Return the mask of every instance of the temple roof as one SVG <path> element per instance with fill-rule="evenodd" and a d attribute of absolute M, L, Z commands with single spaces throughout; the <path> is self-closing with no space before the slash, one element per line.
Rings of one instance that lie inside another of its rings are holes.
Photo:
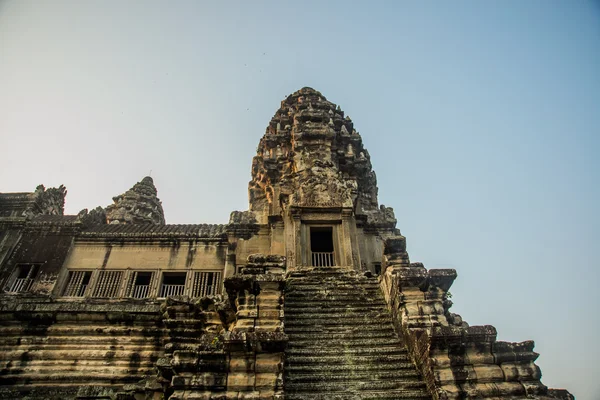
<path fill-rule="evenodd" d="M 196 238 L 204 238 L 217 239 L 226 238 L 226 229 L 227 225 L 223 224 L 178 224 L 158 225 L 149 223 L 143 224 L 117 224 L 95 225 L 83 230 L 80 235 L 81 237 L 100 238 L 153 238 L 166 237 L 179 238 L 183 237 Z"/>
<path fill-rule="evenodd" d="M 77 215 L 40 215 L 33 217 L 29 223 L 34 224 L 41 224 L 45 225 L 56 224 L 74 224 L 79 221 Z"/>

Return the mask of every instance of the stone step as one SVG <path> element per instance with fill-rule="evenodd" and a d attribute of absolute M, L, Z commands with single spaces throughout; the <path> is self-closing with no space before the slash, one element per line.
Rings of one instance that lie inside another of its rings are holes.
<path fill-rule="evenodd" d="M 378 284 L 378 278 L 369 278 L 364 276 L 349 274 L 339 274 L 335 273 L 331 274 L 325 273 L 320 274 L 299 276 L 289 276 L 285 282 L 293 285 L 305 283 L 320 283 L 325 282 L 342 283 L 346 283 L 351 282 L 357 285 L 365 283 L 374 284 Z"/>
<path fill-rule="evenodd" d="M 325 344 L 327 348 L 338 349 L 342 348 L 365 347 L 401 346 L 402 351 L 407 351 L 403 346 L 402 342 L 395 335 L 391 333 L 381 337 L 372 337 L 368 338 L 362 337 L 353 337 L 345 335 L 340 338 L 334 336 L 342 336 L 340 335 L 330 335 L 326 338 L 316 336 L 305 337 L 294 335 L 289 335 L 292 344 L 288 346 L 288 349 L 309 349 L 322 348 Z"/>
<path fill-rule="evenodd" d="M 308 303 L 327 302 L 341 302 L 339 306 L 346 305 L 351 306 L 380 305 L 384 306 L 383 298 L 373 295 L 369 295 L 358 293 L 344 293 L 340 294 L 330 293 L 304 293 L 299 292 L 285 295 L 285 301 L 286 305 L 294 306 L 308 302 Z M 320 305 L 325 307 L 325 303 Z"/>
<path fill-rule="evenodd" d="M 285 399 L 288 400 L 431 400 L 430 396 L 422 391 L 408 390 L 394 390 L 390 391 L 368 391 L 360 393 L 340 392 L 314 393 L 286 393 Z"/>
<path fill-rule="evenodd" d="M 286 384 L 288 387 L 293 384 L 343 381 L 344 382 L 362 382 L 385 381 L 396 381 L 406 384 L 405 388 L 409 386 L 421 388 L 423 384 L 420 380 L 420 376 L 416 372 L 412 365 L 404 370 L 395 370 L 391 369 L 379 371 L 369 370 L 351 370 L 342 375 L 336 371 L 323 371 L 299 373 L 296 372 L 288 374 L 286 378 Z"/>
<path fill-rule="evenodd" d="M 302 325 L 298 325 L 290 326 L 286 324 L 285 327 L 285 333 L 295 335 L 295 334 L 312 333 L 316 333 L 346 335 L 351 335 L 357 332 L 361 331 L 365 333 L 378 332 L 383 335 L 385 333 L 390 334 L 394 334 L 393 326 L 389 325 L 366 325 L 362 326 L 348 325 L 327 325 L 329 326 L 322 325 L 318 326 Z"/>
<path fill-rule="evenodd" d="M 370 308 L 375 308 L 379 307 L 383 310 L 387 308 L 383 301 L 379 302 L 358 300 L 354 301 L 327 299 L 315 299 L 313 300 L 307 300 L 299 302 L 295 301 L 286 301 L 284 312 L 290 310 L 293 312 L 297 310 L 318 310 L 330 308 L 359 308 L 363 307 Z"/>
<path fill-rule="evenodd" d="M 362 302 L 356 302 L 352 304 L 345 301 L 323 300 L 318 301 L 314 301 L 298 303 L 290 303 L 288 308 L 288 302 L 283 310 L 285 315 L 293 315 L 302 314 L 307 312 L 322 313 L 336 312 L 343 313 L 348 311 L 353 312 L 361 312 L 362 309 L 366 313 L 373 311 L 380 312 L 389 312 L 384 303 Z"/>
<path fill-rule="evenodd" d="M 285 326 L 291 328 L 305 326 L 321 326 L 325 327 L 330 326 L 334 326 L 355 327 L 356 325 L 379 324 L 391 324 L 391 318 L 389 315 L 371 316 L 360 316 L 353 315 L 341 317 L 336 319 L 332 318 L 319 318 L 311 319 L 289 318 L 284 319 Z"/>
<path fill-rule="evenodd" d="M 381 295 L 381 289 L 377 286 L 355 286 L 351 288 L 347 288 L 341 287 L 335 285 L 319 284 L 321 285 L 310 285 L 305 288 L 297 287 L 290 287 L 286 288 L 284 293 L 287 297 L 287 295 L 295 295 L 304 293 L 308 294 L 312 294 L 326 292 L 342 294 L 366 294 Z"/>
<path fill-rule="evenodd" d="M 375 363 L 385 363 L 406 362 L 406 354 L 388 354 L 360 355 L 356 355 L 349 357 L 341 354 L 333 355 L 290 355 L 286 355 L 286 361 L 288 365 L 315 365 L 332 364 L 343 365 L 348 363 L 351 361 L 352 364 Z"/>
<path fill-rule="evenodd" d="M 285 293 L 285 301 L 290 304 L 304 302 L 304 301 L 327 300 L 338 300 L 349 301 L 350 303 L 358 301 L 377 304 L 381 304 L 383 299 L 378 292 L 360 291 L 351 292 L 346 292 L 330 290 L 324 290 L 322 291 L 305 291 L 289 292 Z"/>
<path fill-rule="evenodd" d="M 348 310 L 357 311 L 363 310 L 366 312 L 377 310 L 381 312 L 387 311 L 387 308 L 383 302 L 375 302 L 354 297 L 355 298 L 343 300 L 345 299 L 333 298 L 307 299 L 299 301 L 286 301 L 286 306 L 284 309 L 285 312 L 300 314 L 308 311 L 319 312 L 331 312 L 328 310 L 338 310 L 338 312 L 344 312 Z"/>
<path fill-rule="evenodd" d="M 363 275 L 351 274 L 347 274 L 335 272 L 329 272 L 325 271 L 317 274 L 294 274 L 288 275 L 286 282 L 293 284 L 308 282 L 355 282 L 357 285 L 363 282 L 374 283 L 378 282 L 378 278 L 369 278 Z"/>
<path fill-rule="evenodd" d="M 408 374 L 408 376 L 418 376 L 418 374 L 408 355 L 407 354 L 402 362 L 371 364 L 341 364 L 301 365 L 294 365 L 284 364 L 289 377 L 297 373 L 302 374 L 318 374 L 337 373 L 342 376 L 358 371 L 368 371 L 372 372 L 394 370 L 401 370 Z"/>
<path fill-rule="evenodd" d="M 327 303 L 324 304 L 320 307 L 315 307 L 309 304 L 301 303 L 294 304 L 286 303 L 285 309 L 285 313 L 289 315 L 301 314 L 309 311 L 319 313 L 341 313 L 349 311 L 352 312 L 367 312 L 374 311 L 379 312 L 386 310 L 385 303 L 382 301 L 378 303 L 361 304 L 351 305 L 343 303 L 345 305 L 331 305 Z"/>
<path fill-rule="evenodd" d="M 301 313 L 284 313 L 285 321 L 298 321 L 308 319 L 317 321 L 322 319 L 327 320 L 335 319 L 340 320 L 362 318 L 369 319 L 373 318 L 374 319 L 386 318 L 391 320 L 391 315 L 384 309 L 380 309 L 379 311 L 371 310 L 368 312 L 364 312 L 349 310 L 342 312 L 325 312 L 315 311 L 311 312 L 309 311 Z"/>
<path fill-rule="evenodd" d="M 369 380 L 365 381 L 348 379 L 347 380 L 331 381 L 303 382 L 284 382 L 285 391 L 289 393 L 300 392 L 335 392 L 351 390 L 361 391 L 366 390 L 406 390 L 425 391 L 425 384 L 419 380 Z"/>
<path fill-rule="evenodd" d="M 292 293 L 298 291 L 312 291 L 335 290 L 340 292 L 344 291 L 349 292 L 362 291 L 367 290 L 376 292 L 380 291 L 380 287 L 378 283 L 372 282 L 357 283 L 352 281 L 345 282 L 333 281 L 331 282 L 310 282 L 288 283 L 285 292 L 288 293 Z"/>
<path fill-rule="evenodd" d="M 315 329 L 309 330 L 296 328 L 292 332 L 288 332 L 287 327 L 285 330 L 288 335 L 295 340 L 301 341 L 308 340 L 306 341 L 321 339 L 336 342 L 342 341 L 346 339 L 356 339 L 383 338 L 393 338 L 397 339 L 398 337 L 394 331 L 392 326 L 367 326 L 348 330 Z"/>
<path fill-rule="evenodd" d="M 377 299 L 367 296 L 354 295 L 342 296 L 333 296 L 322 295 L 318 296 L 298 298 L 286 298 L 285 301 L 286 305 L 289 305 L 291 309 L 298 308 L 302 306 L 306 308 L 310 307 L 314 308 L 333 307 L 353 307 L 376 306 L 386 307 L 382 299 L 377 298 Z"/>
<path fill-rule="evenodd" d="M 291 346 L 286 350 L 286 355 L 311 355 L 320 356 L 342 354 L 347 356 L 352 355 L 378 355 L 401 354 L 407 354 L 406 350 L 397 345 L 391 344 L 389 344 L 378 347 L 363 346 L 351 347 L 340 346 L 332 347 L 310 348 L 306 348 Z"/>
<path fill-rule="evenodd" d="M 354 281 L 324 280 L 326 281 L 307 281 L 292 283 L 294 282 L 288 282 L 284 290 L 284 293 L 292 293 L 302 291 L 311 292 L 317 292 L 326 290 L 329 291 L 343 292 L 352 293 L 364 291 L 381 292 L 381 288 L 378 283 L 368 282 L 364 282 L 358 283 Z"/>

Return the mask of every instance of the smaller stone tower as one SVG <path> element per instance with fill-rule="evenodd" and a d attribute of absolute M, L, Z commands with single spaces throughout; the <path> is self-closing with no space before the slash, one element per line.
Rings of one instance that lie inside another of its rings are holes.
<path fill-rule="evenodd" d="M 130 224 L 150 223 L 164 226 L 165 222 L 164 214 L 161 201 L 157 198 L 157 190 L 151 177 L 147 176 L 123 194 L 113 197 L 114 204 L 110 205 L 106 208 L 106 216 L 108 224 L 115 224 L 119 223 Z"/>

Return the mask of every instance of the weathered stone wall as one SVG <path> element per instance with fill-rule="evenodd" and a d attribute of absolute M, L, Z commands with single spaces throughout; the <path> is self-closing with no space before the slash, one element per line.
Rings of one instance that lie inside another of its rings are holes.
<path fill-rule="evenodd" d="M 165 348 L 165 356 L 157 362 L 161 382 L 165 383 L 165 394 L 170 400 L 193 399 L 267 399 L 282 398 L 283 382 L 283 352 L 287 339 L 283 331 L 282 299 L 283 279 L 281 273 L 285 267 L 285 260 L 280 257 L 253 255 L 242 269 L 244 273 L 228 278 L 225 283 L 229 297 L 225 299 L 200 299 L 192 302 L 169 300 L 163 305 L 165 324 L 170 338 Z"/>
<path fill-rule="evenodd" d="M 272 255 L 255 254 L 250 256 L 246 266 L 242 268 L 241 273 L 227 279 L 225 285 L 236 314 L 236 319 L 226 340 L 226 347 L 230 355 L 229 373 L 227 381 L 228 398 L 255 398 L 266 399 L 283 398 L 283 360 L 287 337 L 283 331 L 283 297 L 285 262 L 285 257 Z"/>
<path fill-rule="evenodd" d="M 2 267 L 6 262 L 8 258 L 21 238 L 22 232 L 22 226 L 15 225 L 11 224 L 0 224 L 0 267 Z M 4 269 L 5 268 L 0 268 L 0 274 L 1 274 Z"/>
<path fill-rule="evenodd" d="M 23 231 L 19 241 L 13 245 L 9 256 L 0 269 L 1 287 L 5 288 L 14 277 L 15 268 L 20 264 L 39 264 L 39 271 L 30 292 L 41 294 L 48 294 L 53 290 L 58 276 L 71 245 L 75 232 L 71 226 L 49 225 L 28 225 Z M 17 236 L 14 232 L 13 238 Z"/>
<path fill-rule="evenodd" d="M 135 382 L 154 371 L 155 362 L 163 353 L 166 336 L 160 320 L 159 303 L 126 301 L 114 302 L 69 302 L 52 300 L 47 297 L 26 295 L 18 296 L 3 295 L 0 302 L 0 398 L 12 399 L 25 397 L 39 399 L 62 399 L 75 398 L 78 392 L 85 392 L 87 385 L 117 391 L 125 384 Z"/>
<path fill-rule="evenodd" d="M 253 254 L 269 252 L 271 248 L 272 234 L 271 230 L 268 225 L 263 225 L 257 228 L 257 232 L 249 238 L 229 238 L 234 244 L 235 249 L 236 269 L 234 273 L 236 272 L 247 263 L 247 258 Z"/>
<path fill-rule="evenodd" d="M 85 240 L 76 240 L 64 265 L 66 269 L 96 268 L 115 269 L 158 269 L 167 271 L 191 269 L 220 270 L 224 268 L 227 251 L 227 243 L 196 240 L 171 239 L 157 242 L 137 242 L 133 240 L 127 242 L 101 241 L 92 242 Z"/>

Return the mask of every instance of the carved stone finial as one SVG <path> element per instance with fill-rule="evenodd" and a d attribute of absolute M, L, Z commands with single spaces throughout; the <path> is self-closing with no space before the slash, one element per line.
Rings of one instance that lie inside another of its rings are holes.
<path fill-rule="evenodd" d="M 164 226 L 165 222 L 164 214 L 161 201 L 157 198 L 157 190 L 151 177 L 146 176 L 129 190 L 123 194 L 113 197 L 114 204 L 110 205 L 106 208 L 106 218 L 109 224 L 122 223 L 130 224 L 147 223 L 151 223 Z"/>
<path fill-rule="evenodd" d="M 88 209 L 84 209 L 80 211 L 77 215 L 78 220 L 81 222 L 84 227 L 89 227 L 89 226 L 106 224 L 107 222 L 106 211 L 101 207 L 99 206 L 94 209 L 88 212 Z"/>
<path fill-rule="evenodd" d="M 64 215 L 64 205 L 67 192 L 66 188 L 62 184 L 57 188 L 50 188 L 46 189 L 43 185 L 38 185 L 34 193 L 33 194 L 34 200 L 23 213 L 23 215 L 29 218 L 38 215 Z"/>

